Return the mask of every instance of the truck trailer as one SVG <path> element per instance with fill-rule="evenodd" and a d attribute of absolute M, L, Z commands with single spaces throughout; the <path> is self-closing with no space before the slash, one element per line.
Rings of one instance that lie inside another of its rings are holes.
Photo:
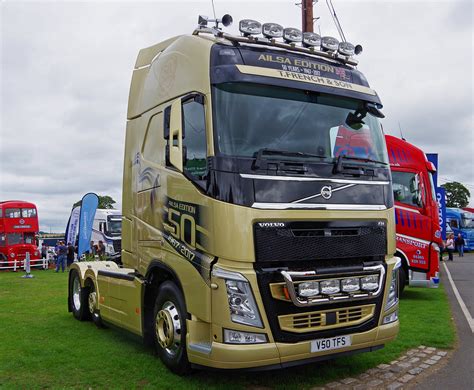
<path fill-rule="evenodd" d="M 395 338 L 398 332 L 398 270 L 400 262 L 396 255 L 393 193 L 385 141 L 378 118 L 383 117 L 379 96 L 355 67 L 354 44 L 282 27 L 278 24 L 244 20 L 239 23 L 240 36 L 228 34 L 201 17 L 193 34 L 174 37 L 139 52 L 132 78 L 128 106 L 124 161 L 122 213 L 122 268 L 112 262 L 74 262 L 69 277 L 69 309 L 78 320 L 92 319 L 98 326 L 109 323 L 141 336 L 147 344 L 154 345 L 163 363 L 175 373 L 184 374 L 194 368 L 243 369 L 275 369 L 378 349 Z"/>
<path fill-rule="evenodd" d="M 436 192 L 434 185 L 433 174 L 437 171 L 433 163 L 429 162 L 424 152 L 419 148 L 403 139 L 392 136 L 385 135 L 392 175 L 392 183 L 394 196 L 397 246 L 396 255 L 402 260 L 402 266 L 399 272 L 399 284 L 402 291 L 405 285 L 436 288 L 439 286 L 439 264 L 440 248 L 442 241 Z"/>

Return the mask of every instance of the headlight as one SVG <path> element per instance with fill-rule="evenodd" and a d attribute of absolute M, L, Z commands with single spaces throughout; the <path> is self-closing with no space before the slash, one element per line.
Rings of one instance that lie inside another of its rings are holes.
<path fill-rule="evenodd" d="M 249 283 L 245 277 L 239 273 L 237 273 L 226 271 L 216 267 L 213 271 L 213 276 L 221 278 L 225 280 L 227 295 L 231 318 L 233 322 L 262 328 L 263 327 L 260 315 Z"/>
<path fill-rule="evenodd" d="M 340 287 L 339 280 L 335 279 L 331 280 L 325 280 L 320 282 L 320 285 L 321 293 L 327 295 L 336 294 L 340 292 Z"/>
<path fill-rule="evenodd" d="M 265 334 L 256 333 L 252 333 L 239 331 L 234 330 L 224 329 L 224 342 L 231 344 L 252 344 L 265 343 L 267 342 L 267 338 Z"/>
<path fill-rule="evenodd" d="M 302 297 L 310 297 L 315 296 L 319 294 L 319 283 L 317 282 L 303 282 L 298 285 L 298 295 Z"/>
<path fill-rule="evenodd" d="M 398 274 L 399 270 L 398 268 L 394 268 L 392 272 L 392 275 L 388 297 L 386 305 L 385 310 L 387 310 L 394 306 L 394 305 L 398 303 Z"/>
<path fill-rule="evenodd" d="M 379 279 L 377 275 L 369 275 L 371 276 L 366 276 L 362 278 L 361 279 L 361 286 L 362 290 L 368 291 L 372 291 L 377 290 L 379 286 L 378 283 L 378 279 Z"/>
<path fill-rule="evenodd" d="M 349 278 L 345 279 L 342 279 L 341 283 L 343 292 L 352 292 L 357 291 L 360 289 L 359 278 Z"/>

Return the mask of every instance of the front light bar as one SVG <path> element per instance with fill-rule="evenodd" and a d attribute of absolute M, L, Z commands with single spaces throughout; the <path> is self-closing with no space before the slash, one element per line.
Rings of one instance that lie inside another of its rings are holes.
<path fill-rule="evenodd" d="M 375 266 L 363 267 L 362 273 L 371 273 L 358 278 L 343 276 L 339 278 L 323 279 L 315 281 L 303 281 L 306 285 L 299 289 L 299 294 L 296 291 L 294 278 L 310 277 L 317 275 L 315 271 L 300 271 L 296 272 L 290 271 L 281 271 L 281 274 L 284 278 L 290 299 L 296 306 L 301 307 L 311 306 L 328 303 L 329 302 L 350 301 L 375 297 L 381 293 L 384 284 L 385 270 L 384 265 L 377 265 Z M 311 290 L 318 291 L 319 295 L 313 297 L 307 296 L 310 294 L 303 292 Z M 355 289 L 349 287 L 357 284 L 358 282 L 360 287 L 357 291 L 350 291 Z M 357 282 L 349 279 L 358 279 Z M 376 279 L 378 284 L 374 285 Z"/>

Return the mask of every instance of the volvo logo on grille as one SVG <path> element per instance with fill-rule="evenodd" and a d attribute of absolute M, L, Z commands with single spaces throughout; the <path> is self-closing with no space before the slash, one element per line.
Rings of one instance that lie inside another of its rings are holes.
<path fill-rule="evenodd" d="M 257 225 L 261 228 L 270 228 L 281 227 L 285 227 L 285 223 L 281 222 L 261 222 Z"/>
<path fill-rule="evenodd" d="M 325 199 L 330 199 L 332 196 L 332 187 L 330 186 L 323 186 L 321 190 L 321 196 Z"/>

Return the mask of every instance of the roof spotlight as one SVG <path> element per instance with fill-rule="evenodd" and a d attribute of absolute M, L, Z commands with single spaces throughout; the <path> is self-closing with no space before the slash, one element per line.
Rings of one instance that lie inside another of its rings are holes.
<path fill-rule="evenodd" d="M 285 28 L 283 31 L 283 37 L 285 41 L 285 42 L 289 43 L 294 42 L 301 42 L 302 40 L 302 33 L 299 29 L 293 28 Z"/>
<path fill-rule="evenodd" d="M 257 21 L 249 19 L 244 19 L 239 22 L 239 31 L 245 36 L 256 35 L 261 33 L 262 31 L 262 24 Z"/>
<path fill-rule="evenodd" d="M 274 23 L 264 23 L 262 26 L 262 32 L 265 37 L 270 38 L 278 38 L 283 36 L 283 28 L 281 25 Z"/>
<path fill-rule="evenodd" d="M 321 44 L 321 39 L 320 35 L 315 33 L 310 32 L 307 32 L 303 33 L 303 45 L 307 47 L 311 47 L 318 46 L 318 48 Z"/>
<path fill-rule="evenodd" d="M 338 52 L 343 55 L 348 56 L 353 56 L 355 53 L 355 49 L 354 45 L 348 42 L 340 42 L 338 46 Z"/>
<path fill-rule="evenodd" d="M 336 38 L 328 36 L 324 36 L 326 37 L 322 37 L 321 42 L 321 48 L 325 51 L 327 51 L 334 52 L 338 50 L 339 42 Z"/>

